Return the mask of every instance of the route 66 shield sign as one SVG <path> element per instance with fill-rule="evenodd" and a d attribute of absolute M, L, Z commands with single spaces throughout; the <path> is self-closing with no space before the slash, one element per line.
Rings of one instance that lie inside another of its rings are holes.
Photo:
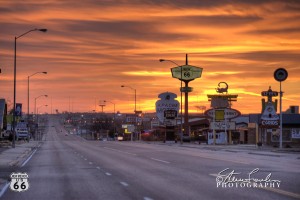
<path fill-rule="evenodd" d="M 27 173 L 22 173 L 20 172 L 16 173 L 14 172 L 10 175 L 11 179 L 10 188 L 12 191 L 21 192 L 28 190 L 29 186 L 28 177 L 29 177 Z"/>

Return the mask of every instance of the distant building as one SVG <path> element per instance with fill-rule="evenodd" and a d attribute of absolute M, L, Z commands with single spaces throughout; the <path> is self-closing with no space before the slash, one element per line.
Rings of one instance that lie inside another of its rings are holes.
<path fill-rule="evenodd" d="M 283 113 L 282 116 L 283 119 L 282 124 L 282 136 L 283 146 L 284 144 L 293 145 L 300 145 L 300 114 L 289 114 Z M 278 128 L 259 128 L 258 131 L 258 141 L 264 143 L 262 144 L 270 145 L 274 145 L 274 146 L 279 144 L 279 139 L 280 129 Z M 250 114 L 249 117 L 249 122 L 258 124 L 260 127 L 260 122 L 261 114 Z M 255 129 L 251 128 L 253 129 L 249 129 L 249 135 L 250 135 L 255 137 Z"/>

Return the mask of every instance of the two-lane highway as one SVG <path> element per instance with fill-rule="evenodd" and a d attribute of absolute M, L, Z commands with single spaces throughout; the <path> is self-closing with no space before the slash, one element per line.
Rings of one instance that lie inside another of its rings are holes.
<path fill-rule="evenodd" d="M 36 152 L 28 163 L 20 171 L 28 173 L 30 187 L 28 191 L 22 192 L 16 192 L 9 190 L 3 195 L 3 199 L 11 200 L 18 199 L 92 199 L 142 199 L 146 200 L 155 199 L 274 199 L 293 199 L 299 197 L 299 160 L 285 160 L 280 157 L 264 157 L 226 152 L 216 152 L 187 148 L 129 142 L 115 142 L 87 141 L 75 135 L 66 136 L 62 127 L 55 118 L 51 118 L 46 141 Z M 272 173 L 271 179 L 281 180 L 281 188 L 268 189 L 240 187 L 223 188 L 217 187 L 216 180 L 217 173 L 227 168 L 234 170 L 245 178 L 254 169 L 259 168 L 260 172 L 257 176 L 265 178 L 268 174 Z M 289 162 L 288 164 L 279 163 L 280 161 Z"/>

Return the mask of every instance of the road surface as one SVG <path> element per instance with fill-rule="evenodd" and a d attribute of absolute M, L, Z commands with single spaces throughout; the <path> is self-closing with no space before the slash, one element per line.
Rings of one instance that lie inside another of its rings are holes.
<path fill-rule="evenodd" d="M 299 172 L 300 160 L 293 156 L 280 157 L 274 156 L 265 156 L 235 152 L 215 151 L 184 147 L 133 142 L 101 141 L 87 141 L 75 135 L 66 136 L 62 126 L 53 116 L 49 121 L 49 126 L 46 137 L 46 141 L 38 149 L 31 158 L 19 171 L 28 173 L 29 190 L 22 192 L 16 192 L 9 189 L 2 195 L 2 200 L 13 200 L 17 199 L 28 200 L 42 199 L 47 200 L 58 200 L 62 199 L 79 200 L 99 199 L 108 200 L 129 200 L 133 199 L 142 200 L 157 200 L 162 199 L 166 200 L 205 199 L 273 199 L 300 199 L 300 177 Z M 225 181 L 225 176 L 219 176 L 234 171 L 236 177 L 240 177 L 240 181 L 231 179 L 232 187 L 217 186 L 216 179 Z M 258 179 L 256 183 L 266 184 L 272 182 L 274 187 L 254 187 L 254 181 L 247 186 L 244 179 L 249 178 L 249 174 Z M 222 170 L 229 169 L 218 175 Z M 281 186 L 274 185 L 279 183 Z"/>

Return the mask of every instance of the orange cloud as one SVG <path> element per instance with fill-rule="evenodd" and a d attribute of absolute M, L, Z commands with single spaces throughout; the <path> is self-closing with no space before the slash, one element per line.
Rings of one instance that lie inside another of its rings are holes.
<path fill-rule="evenodd" d="M 127 88 L 121 88 L 120 85 L 126 84 L 136 89 L 138 109 L 148 112 L 154 112 L 158 94 L 166 91 L 173 92 L 179 96 L 180 81 L 171 77 L 170 69 L 175 64 L 158 62 L 159 58 L 169 59 L 181 65 L 185 64 L 185 53 L 189 55 L 188 63 L 203 68 L 202 77 L 189 83 L 194 89 L 189 98 L 191 112 L 199 112 L 196 106 L 203 105 L 209 108 L 210 104 L 207 100 L 207 93 L 214 93 L 219 82 L 226 81 L 229 85 L 229 92 L 240 94 L 237 101 L 232 105 L 243 113 L 260 112 L 261 97 L 259 93 L 270 86 L 278 91 L 280 84 L 273 79 L 273 72 L 281 66 L 289 71 L 289 78 L 283 83 L 284 97 L 283 109 L 287 109 L 289 105 L 299 104 L 300 94 L 300 66 L 300 46 L 299 3 L 294 1 L 257 2 L 245 1 L 232 2 L 220 1 L 193 1 L 189 3 L 182 1 L 122 1 L 117 3 L 110 1 L 39 1 L 32 0 L 28 1 L 0 1 L 0 29 L 1 33 L 0 44 L 0 66 L 2 70 L 0 81 L 1 98 L 13 100 L 14 37 L 34 28 L 48 28 L 48 33 L 33 32 L 17 40 L 17 101 L 27 106 L 27 76 L 38 71 L 47 71 L 48 75 L 34 77 L 31 82 L 31 101 L 38 95 L 46 93 L 50 96 L 44 103 L 49 104 L 52 96 L 52 109 L 69 110 L 71 103 L 74 112 L 95 110 L 95 101 L 107 99 L 116 103 L 116 109 L 122 112 L 133 112 L 134 96 L 133 91 Z M 112 106 L 107 105 L 105 109 L 112 111 Z M 44 109 L 50 112 L 50 106 Z M 96 104 L 97 110 L 101 109 Z"/>

